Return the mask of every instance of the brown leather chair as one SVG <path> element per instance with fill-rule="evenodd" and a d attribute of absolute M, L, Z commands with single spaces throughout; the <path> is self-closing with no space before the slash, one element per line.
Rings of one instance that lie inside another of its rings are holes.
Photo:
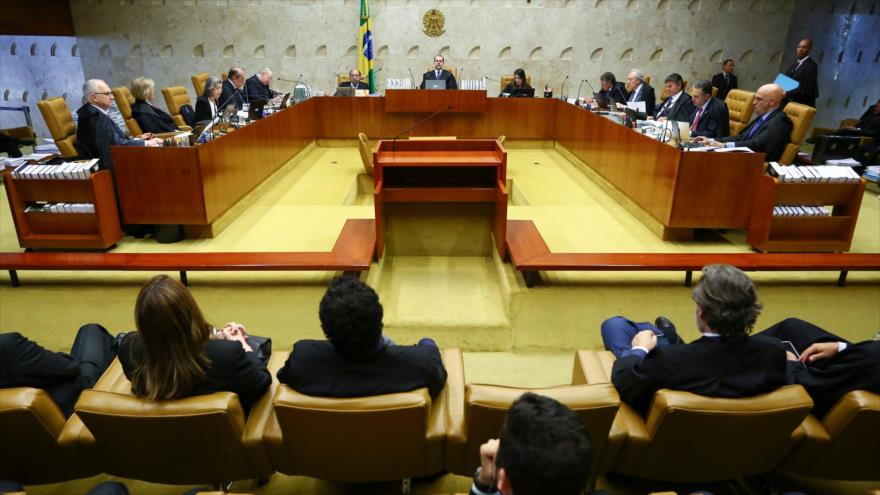
<path fill-rule="evenodd" d="M 76 415 L 82 424 L 76 439 L 84 451 L 92 454 L 104 472 L 117 476 L 167 484 L 216 484 L 241 479 L 266 479 L 274 472 L 262 443 L 262 429 L 271 406 L 271 397 L 268 392 L 254 406 L 246 419 L 236 393 L 224 392 L 173 400 L 154 401 L 130 395 L 130 387 L 117 358 L 111 365 L 93 389 L 84 391 L 76 405 Z"/>
<path fill-rule="evenodd" d="M 791 164 L 796 157 L 800 146 L 803 142 L 807 131 L 810 127 L 813 119 L 816 113 L 816 108 L 794 102 L 790 102 L 782 109 L 789 117 L 793 124 L 790 140 L 785 149 L 779 161 L 781 164 Z"/>
<path fill-rule="evenodd" d="M 52 137 L 60 151 L 63 157 L 70 159 L 79 156 L 75 147 L 77 127 L 73 120 L 73 116 L 64 99 L 60 97 L 55 97 L 44 100 L 37 101 L 37 105 L 46 123 Z"/>
<path fill-rule="evenodd" d="M 866 391 L 853 391 L 844 395 L 821 421 L 811 415 L 803 424 L 806 436 L 782 467 L 783 470 L 808 477 L 857 481 L 880 481 L 880 449 L 877 444 L 880 439 L 880 395 Z"/>
<path fill-rule="evenodd" d="M 446 471 L 469 477 L 480 463 L 479 447 L 491 438 L 497 438 L 508 410 L 514 401 L 526 391 L 553 398 L 568 406 L 580 416 L 589 431 L 594 460 L 600 473 L 613 465 L 613 461 L 623 443 L 624 437 L 618 436 L 611 442 L 609 433 L 620 402 L 619 397 L 614 387 L 609 383 L 588 384 L 582 379 L 585 371 L 577 369 L 580 364 L 576 361 L 571 385 L 537 389 L 529 389 L 491 385 L 471 384 L 465 385 L 464 376 L 450 373 L 447 379 L 447 386 L 450 392 L 447 413 L 448 430 L 446 449 Z"/>
<path fill-rule="evenodd" d="M 337 87 L 341 86 L 346 83 L 349 83 L 351 80 L 349 73 L 339 73 L 338 75 L 337 73 L 336 85 Z"/>
<path fill-rule="evenodd" d="M 446 70 L 450 72 L 456 79 L 457 80 L 458 78 L 457 69 L 456 67 L 448 66 L 444 66 L 444 70 Z M 434 67 L 433 65 L 425 69 L 425 73 L 434 71 Z"/>
<path fill-rule="evenodd" d="M 369 140 L 365 133 L 358 133 L 358 145 L 359 151 L 365 171 L 369 175 L 373 175 L 373 149 Z"/>
<path fill-rule="evenodd" d="M 725 99 L 725 103 L 728 107 L 729 115 L 730 135 L 735 136 L 744 128 L 749 124 L 752 115 L 753 109 L 754 92 L 750 92 L 737 89 L 730 90 Z"/>
<path fill-rule="evenodd" d="M 0 443 L 4 452 L 0 457 L 0 479 L 14 480 L 24 484 L 40 484 L 57 482 L 95 475 L 101 471 L 91 458 L 78 456 L 67 432 L 68 420 L 46 392 L 37 388 L 21 387 L 0 390 Z"/>
<path fill-rule="evenodd" d="M 204 92 L 204 88 L 207 80 L 210 76 L 210 74 L 204 72 L 191 76 L 191 80 L 194 88 L 196 97 L 202 96 Z"/>
<path fill-rule="evenodd" d="M 178 127 L 182 128 L 186 127 L 188 130 L 187 124 L 180 112 L 180 106 L 184 105 L 184 104 L 192 106 L 191 101 L 185 88 L 181 86 L 164 88 L 163 87 L 162 91 L 169 114 L 171 115 Z"/>
<path fill-rule="evenodd" d="M 502 75 L 500 82 L 500 91 L 502 91 L 510 84 L 514 81 L 514 75 Z M 532 86 L 531 79 L 531 75 L 526 75 L 526 81 L 529 86 Z"/>
<path fill-rule="evenodd" d="M 137 122 L 132 115 L 132 107 L 131 107 L 135 100 L 128 87 L 120 86 L 111 89 L 118 108 L 125 121 L 125 123 L 129 131 L 132 136 L 141 136 L 143 133 Z"/>
<path fill-rule="evenodd" d="M 689 93 L 687 92 L 688 80 L 683 80 L 682 90 L 683 94 L 683 96 L 689 96 Z M 660 99 L 662 101 L 668 98 L 669 96 L 668 92 L 665 87 L 661 90 Z"/>
<path fill-rule="evenodd" d="M 433 401 L 425 388 L 407 392 L 358 398 L 326 398 L 303 395 L 283 384 L 279 385 L 274 400 L 274 414 L 266 425 L 264 439 L 274 466 L 279 472 L 290 475 L 304 475 L 333 481 L 370 482 L 404 479 L 441 472 L 443 468 L 443 450 L 446 433 L 446 404 L 450 390 L 448 383 Z M 456 349 L 442 350 L 443 361 L 450 376 L 462 375 L 460 352 Z"/>

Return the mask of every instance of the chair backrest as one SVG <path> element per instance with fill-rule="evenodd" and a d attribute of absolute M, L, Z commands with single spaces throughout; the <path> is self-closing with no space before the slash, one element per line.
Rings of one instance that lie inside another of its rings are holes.
<path fill-rule="evenodd" d="M 793 439 L 793 435 L 812 409 L 814 403 L 800 384 L 783 387 L 773 392 L 752 397 L 734 399 L 705 397 L 687 392 L 664 389 L 657 392 L 646 418 L 644 436 L 630 434 L 617 468 L 624 466 L 628 474 L 643 478 L 665 481 L 678 481 L 685 480 L 697 482 L 732 479 L 772 471 L 800 438 Z"/>
<path fill-rule="evenodd" d="M 22 386 L 21 388 L 0 389 L 0 439 L 4 451 L 0 458 L 0 479 L 15 480 L 24 484 L 40 484 L 56 482 L 87 476 L 98 472 L 96 466 L 89 471 L 83 468 L 88 459 L 77 459 L 65 448 L 59 445 L 59 437 L 67 421 L 61 411 L 44 390 Z"/>
<path fill-rule="evenodd" d="M 752 116 L 753 108 L 754 92 L 752 92 L 736 89 L 731 89 L 728 93 L 725 99 L 725 104 L 727 105 L 729 114 L 730 133 L 731 137 L 737 135 L 743 128 L 747 126 Z"/>
<path fill-rule="evenodd" d="M 181 86 L 171 87 L 161 89 L 165 100 L 168 111 L 179 127 L 188 125 L 179 110 L 180 106 L 186 104 L 192 106 L 191 101 L 185 88 Z"/>
<path fill-rule="evenodd" d="M 339 73 L 338 75 L 337 73 L 336 86 L 338 87 L 342 85 L 351 81 L 351 77 L 350 77 L 349 73 Z"/>
<path fill-rule="evenodd" d="M 245 423 L 245 416 L 236 393 L 224 392 L 173 400 L 154 401 L 125 394 L 85 389 L 76 405 L 76 413 L 94 438 L 98 460 L 105 473 L 159 483 L 180 484 L 217 483 L 256 477 L 242 440 Z"/>
<path fill-rule="evenodd" d="M 802 104 L 793 102 L 789 102 L 783 110 L 793 123 L 790 140 L 786 147 L 779 162 L 785 164 L 792 164 L 801 145 L 816 113 L 816 108 Z"/>
<path fill-rule="evenodd" d="M 514 81 L 514 75 L 502 75 L 500 82 L 500 91 L 502 91 L 510 84 Z M 531 75 L 526 75 L 526 81 L 529 86 L 533 87 L 531 81 Z"/>
<path fill-rule="evenodd" d="M 452 74 L 456 79 L 458 78 L 457 69 L 456 67 L 448 66 L 444 66 L 443 68 Z M 425 70 L 425 72 L 433 72 L 434 70 L 434 66 L 432 65 Z"/>
<path fill-rule="evenodd" d="M 358 133 L 358 146 L 363 165 L 366 173 L 372 175 L 373 173 L 373 152 L 371 144 L 365 133 Z"/>
<path fill-rule="evenodd" d="M 125 121 L 125 123 L 129 131 L 132 136 L 141 136 L 143 133 L 137 122 L 132 115 L 132 107 L 131 107 L 135 100 L 128 87 L 124 86 L 119 86 L 111 89 L 115 99 L 117 106 Z"/>
<path fill-rule="evenodd" d="M 712 97 L 716 97 L 719 90 L 719 88 L 714 86 L 712 88 Z"/>
<path fill-rule="evenodd" d="M 46 123 L 52 137 L 64 158 L 73 158 L 79 155 L 75 147 L 77 127 L 73 120 L 73 116 L 64 99 L 60 97 L 56 97 L 38 101 L 37 105 Z"/>
<path fill-rule="evenodd" d="M 660 99 L 661 101 L 666 99 L 670 96 L 664 85 L 664 87 L 662 91 L 661 90 Z M 689 93 L 687 92 L 688 80 L 683 80 L 682 89 L 683 95 L 685 96 L 689 96 Z"/>
<path fill-rule="evenodd" d="M 273 403 L 275 415 L 282 435 L 287 461 L 275 466 L 282 472 L 340 481 L 376 481 L 401 479 L 442 471 L 442 451 L 445 425 L 442 412 L 438 416 L 432 415 L 432 401 L 425 387 L 409 392 L 357 398 L 324 398 L 304 395 L 283 384 L 278 387 Z"/>
<path fill-rule="evenodd" d="M 194 88 L 196 97 L 202 96 L 204 92 L 204 87 L 208 78 L 211 77 L 209 73 L 204 72 L 191 76 L 191 80 Z"/>
<path fill-rule="evenodd" d="M 590 385 L 575 385 L 531 390 L 521 388 L 475 384 L 467 384 L 465 395 L 466 442 L 462 444 L 454 439 L 447 441 L 447 469 L 455 473 L 465 475 L 472 472 L 480 462 L 479 450 L 481 445 L 491 438 L 497 438 L 508 410 L 514 401 L 526 392 L 531 392 L 557 400 L 572 409 L 583 421 L 589 433 L 594 463 L 599 460 L 604 451 L 612 424 L 617 413 L 620 402 L 619 396 L 613 385 L 605 383 Z"/>

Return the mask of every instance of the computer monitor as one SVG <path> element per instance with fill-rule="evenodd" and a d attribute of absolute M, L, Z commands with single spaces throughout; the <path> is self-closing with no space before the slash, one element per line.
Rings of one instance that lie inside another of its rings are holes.
<path fill-rule="evenodd" d="M 279 108 L 286 108 L 289 102 L 289 100 L 291 95 L 290 91 L 283 96 Z"/>
<path fill-rule="evenodd" d="M 446 80 L 425 80 L 425 89 L 432 90 L 446 90 Z"/>
<path fill-rule="evenodd" d="M 333 96 L 346 96 L 350 97 L 355 96 L 355 88 L 348 86 L 339 86 Z"/>
<path fill-rule="evenodd" d="M 534 88 L 515 88 L 511 94 L 511 97 L 526 97 L 533 98 L 535 92 Z"/>

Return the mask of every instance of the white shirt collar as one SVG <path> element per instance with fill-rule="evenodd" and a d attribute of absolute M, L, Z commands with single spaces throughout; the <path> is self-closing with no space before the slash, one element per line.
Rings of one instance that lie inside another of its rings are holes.
<path fill-rule="evenodd" d="M 91 107 L 92 106 L 103 113 L 105 115 L 109 116 L 109 114 L 108 110 L 105 110 L 101 108 L 96 105 L 90 103 Z"/>
<path fill-rule="evenodd" d="M 709 332 L 706 332 L 702 333 L 703 338 L 704 337 L 721 337 L 721 335 L 716 333 Z"/>
<path fill-rule="evenodd" d="M 810 58 L 810 55 L 808 55 L 803 58 L 798 60 L 798 65 L 799 65 L 805 61 L 806 59 Z"/>

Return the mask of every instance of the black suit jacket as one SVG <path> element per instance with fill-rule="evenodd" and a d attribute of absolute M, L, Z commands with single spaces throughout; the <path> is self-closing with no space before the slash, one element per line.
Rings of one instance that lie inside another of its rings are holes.
<path fill-rule="evenodd" d="M 709 137 L 717 139 L 729 136 L 729 112 L 725 103 L 716 97 L 711 97 L 704 112 L 701 116 L 696 128 L 691 131 L 691 136 L 700 136 Z M 696 118 L 697 112 L 696 107 L 689 121 L 693 124 Z"/>
<path fill-rule="evenodd" d="M 193 396 L 209 394 L 220 391 L 236 392 L 246 412 L 266 391 L 271 383 L 271 375 L 267 370 L 265 364 L 252 352 L 245 352 L 239 342 L 222 340 L 209 340 L 203 345 L 203 350 L 210 362 L 204 378 L 189 395 Z M 122 342 L 118 355 L 125 375 L 130 380 L 141 358 L 141 344 L 139 335 L 133 332 L 127 335 Z"/>
<path fill-rule="evenodd" d="M 665 388 L 714 397 L 737 398 L 770 392 L 785 384 L 786 362 L 785 350 L 777 340 L 765 337 L 741 335 L 732 337 L 703 337 L 689 344 L 679 344 L 656 347 L 643 360 L 636 355 L 628 355 L 616 360 L 612 369 L 612 380 L 622 399 L 642 414 L 646 413 L 656 391 Z"/>
<path fill-rule="evenodd" d="M 327 340 L 303 340 L 296 343 L 285 365 L 277 373 L 278 380 L 303 394 L 326 397 L 361 397 L 408 391 L 424 387 L 429 389 L 431 396 L 435 396 L 442 390 L 447 376 L 439 351 L 436 347 L 425 345 L 408 346 L 386 345 L 364 360 L 357 361 L 343 358 Z"/>
<path fill-rule="evenodd" d="M 430 80 L 446 80 L 446 89 L 458 89 L 457 84 L 455 77 L 447 70 L 443 69 L 440 74 L 440 78 L 437 78 L 434 70 L 432 70 L 423 74 L 423 81 L 421 82 L 420 89 L 425 89 L 425 81 Z"/>
<path fill-rule="evenodd" d="M 128 138 L 107 115 L 91 104 L 87 103 L 78 109 L 77 142 L 94 158 L 99 158 L 101 167 L 110 170 L 113 174 L 113 167 L 110 149 L 111 146 L 144 146 L 144 140 Z"/>
<path fill-rule="evenodd" d="M 612 103 L 620 103 L 625 104 L 628 98 L 628 94 L 623 83 L 618 82 L 609 90 L 600 90 L 598 93 L 600 97 L 606 105 L 610 107 Z"/>
<path fill-rule="evenodd" d="M 670 120 L 686 122 L 690 121 L 695 109 L 690 96 L 686 92 L 682 91 L 677 99 L 670 109 L 663 110 L 663 105 L 657 106 L 655 117 L 665 116 Z M 668 99 L 668 98 L 664 101 L 664 105 Z M 663 112 L 661 116 L 661 111 Z"/>
<path fill-rule="evenodd" d="M 258 100 L 271 100 L 275 94 L 268 85 L 264 85 L 258 78 L 256 74 L 246 80 L 246 95 L 249 103 Z"/>
<path fill-rule="evenodd" d="M 638 95 L 633 100 L 633 93 L 628 94 L 627 101 L 631 101 L 635 102 L 644 101 L 645 103 L 646 115 L 654 115 L 655 111 L 656 100 L 654 88 L 646 83 L 642 83 L 642 87 Z"/>
<path fill-rule="evenodd" d="M 757 152 L 764 152 L 766 161 L 778 161 L 783 153 L 786 146 L 790 139 L 793 124 L 786 114 L 777 107 L 750 139 L 747 138 L 752 128 L 760 122 L 761 117 L 757 117 L 736 136 L 732 136 L 720 139 L 721 142 L 734 142 L 736 146 L 745 146 Z"/>
<path fill-rule="evenodd" d="M 207 97 L 203 96 L 199 96 L 196 101 L 195 114 L 195 122 L 211 121 L 217 114 L 212 113 L 212 108 Z M 219 101 L 214 103 L 219 105 Z M 219 112 L 219 108 L 216 110 Z"/>
<path fill-rule="evenodd" d="M 241 110 L 244 102 L 244 97 L 242 93 L 235 88 L 231 81 L 228 79 L 222 83 L 222 90 L 221 95 L 218 101 L 218 105 L 222 105 L 224 107 L 231 103 L 235 103 L 236 109 Z"/>
<path fill-rule="evenodd" d="M 737 77 L 732 74 L 728 75 L 728 81 L 725 81 L 723 72 L 713 76 L 711 82 L 713 86 L 718 88 L 718 91 L 715 97 L 723 101 L 726 97 L 730 90 L 738 88 Z"/>
<path fill-rule="evenodd" d="M 363 81 L 359 81 L 359 82 L 355 88 L 355 89 L 362 90 L 369 90 L 369 84 L 368 84 Z M 354 85 L 350 81 L 340 84 L 339 87 L 342 88 L 347 88 L 354 87 Z"/>
<path fill-rule="evenodd" d="M 72 413 L 73 403 L 78 394 L 74 392 L 74 384 L 80 373 L 80 362 L 69 354 L 49 351 L 16 332 L 0 334 L 0 388 L 23 387 L 33 387 L 45 390 L 68 417 Z"/>
<path fill-rule="evenodd" d="M 815 61 L 810 57 L 798 66 L 797 60 L 784 74 L 800 83 L 799 87 L 787 93 L 787 99 L 813 107 L 819 95 L 817 77 L 818 79 L 818 67 Z"/>
<path fill-rule="evenodd" d="M 160 133 L 178 131 L 179 129 L 173 119 L 167 112 L 155 107 L 143 100 L 137 100 L 131 105 L 132 112 L 132 116 L 137 122 L 141 129 L 145 133 Z"/>

